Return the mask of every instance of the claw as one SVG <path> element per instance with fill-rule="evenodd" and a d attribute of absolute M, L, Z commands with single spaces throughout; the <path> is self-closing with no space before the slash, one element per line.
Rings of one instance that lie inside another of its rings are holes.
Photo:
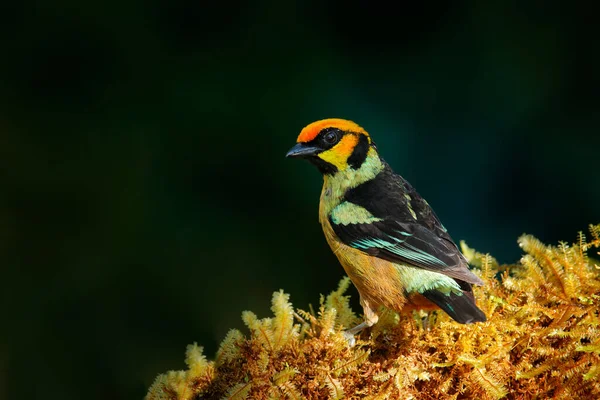
<path fill-rule="evenodd" d="M 351 332 L 345 331 L 343 333 L 344 338 L 347 340 L 349 347 L 354 347 L 355 343 L 356 345 L 356 340 L 354 336 Z"/>

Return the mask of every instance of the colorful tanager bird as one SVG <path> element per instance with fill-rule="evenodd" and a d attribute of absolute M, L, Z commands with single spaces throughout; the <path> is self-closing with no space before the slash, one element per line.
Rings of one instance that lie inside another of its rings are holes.
<path fill-rule="evenodd" d="M 298 136 L 296 145 L 287 153 L 287 157 L 304 158 L 317 167 L 324 179 L 320 200 L 319 217 L 327 242 L 360 294 L 360 302 L 364 311 L 364 322 L 346 331 L 346 336 L 352 344 L 355 334 L 378 322 L 378 309 L 382 306 L 397 312 L 403 312 L 415 309 L 431 310 L 440 308 L 456 321 L 463 324 L 486 321 L 485 314 L 476 306 L 471 284 L 483 285 L 482 280 L 470 271 L 466 260 L 430 206 L 405 179 L 393 172 L 391 168 L 379 155 L 375 144 L 368 133 L 354 122 L 341 119 L 324 119 L 306 126 Z"/>

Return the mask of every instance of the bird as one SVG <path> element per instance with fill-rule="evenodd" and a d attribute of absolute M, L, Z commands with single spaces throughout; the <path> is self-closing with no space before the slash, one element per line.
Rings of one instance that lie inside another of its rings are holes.
<path fill-rule="evenodd" d="M 311 123 L 302 129 L 293 147 L 287 152 L 286 157 L 305 159 L 315 166 L 324 177 L 319 206 L 319 220 L 328 244 L 359 293 L 364 318 L 363 322 L 343 332 L 350 344 L 354 346 L 356 334 L 378 322 L 381 307 L 401 313 L 413 310 L 442 310 L 458 323 L 467 324 L 487 321 L 484 312 L 476 305 L 472 285 L 482 286 L 484 282 L 469 269 L 467 261 L 431 207 L 403 177 L 395 173 L 390 166 L 380 155 L 376 145 L 367 131 L 353 121 L 337 118 L 328 118 Z"/>

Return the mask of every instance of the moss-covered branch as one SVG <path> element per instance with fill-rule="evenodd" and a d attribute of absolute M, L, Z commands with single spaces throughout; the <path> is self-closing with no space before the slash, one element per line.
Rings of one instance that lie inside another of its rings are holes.
<path fill-rule="evenodd" d="M 188 346 L 186 357 L 187 370 L 160 374 L 149 391 L 146 400 L 171 399 L 339 399 L 343 398 L 370 399 L 467 399 L 600 398 L 600 264 L 588 256 L 589 249 L 600 247 L 600 225 L 590 227 L 592 238 L 588 243 L 582 233 L 574 245 L 546 246 L 528 234 L 518 241 L 525 253 L 518 265 L 500 266 L 491 256 L 478 253 L 463 244 L 463 251 L 487 285 L 475 289 L 478 303 L 488 317 L 488 322 L 469 325 L 456 324 L 443 313 L 401 315 L 385 312 L 377 325 L 362 333 L 355 347 L 349 348 L 340 331 L 358 322 L 344 293 L 350 283 L 346 277 L 337 290 L 321 300 L 318 314 L 294 309 L 283 291 L 274 293 L 272 300 L 273 317 L 260 319 L 250 311 L 243 312 L 243 320 L 250 330 L 249 337 L 236 330 L 229 331 L 213 361 L 208 361 L 196 344 Z"/>

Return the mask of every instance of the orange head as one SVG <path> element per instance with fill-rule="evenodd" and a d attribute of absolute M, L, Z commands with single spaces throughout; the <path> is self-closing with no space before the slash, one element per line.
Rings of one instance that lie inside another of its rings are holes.
<path fill-rule="evenodd" d="M 366 158 L 370 150 L 374 145 L 368 133 L 361 127 L 352 121 L 342 119 L 332 118 L 317 121 L 308 125 L 302 130 L 297 139 L 297 144 L 287 153 L 286 157 L 299 157 L 308 159 L 324 174 L 334 174 L 338 171 L 350 168 L 359 168 Z"/>

